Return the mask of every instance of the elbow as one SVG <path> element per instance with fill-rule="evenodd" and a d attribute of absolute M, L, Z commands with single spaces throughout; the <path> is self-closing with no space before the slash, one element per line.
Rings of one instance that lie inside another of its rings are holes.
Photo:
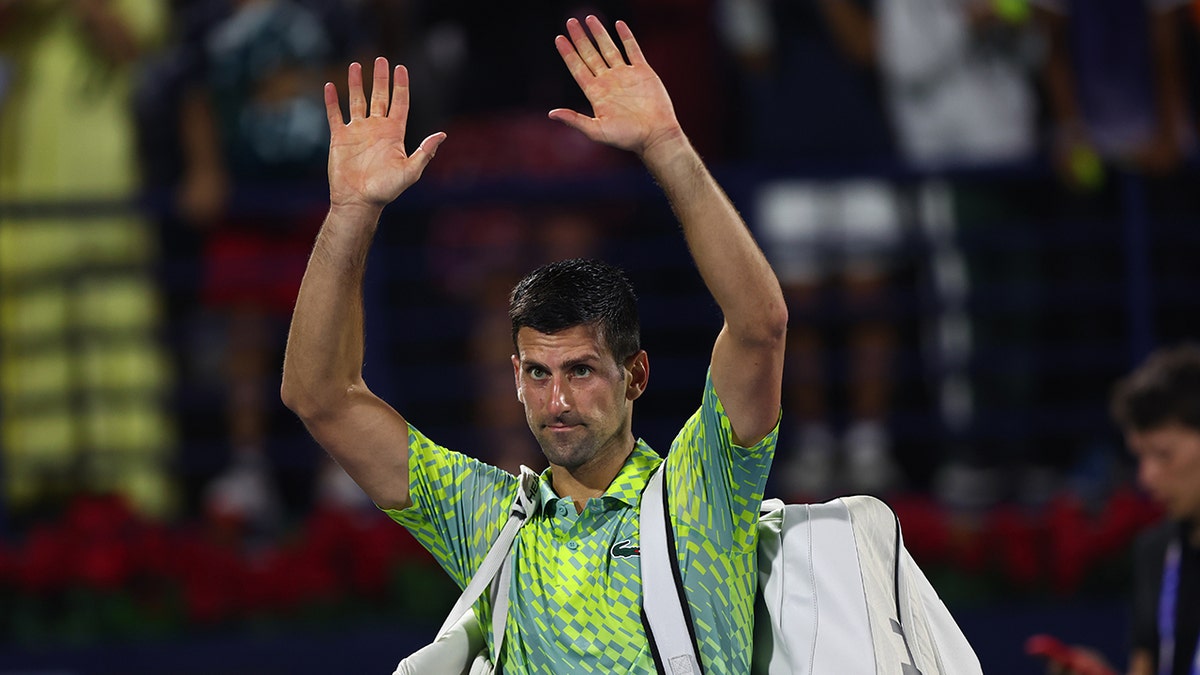
<path fill-rule="evenodd" d="M 281 402 L 290 410 L 311 430 L 316 426 L 321 425 L 328 421 L 337 419 L 346 413 L 364 395 L 371 396 L 363 381 L 348 383 L 343 386 L 312 386 L 289 377 L 285 369 L 280 388 Z"/>
<path fill-rule="evenodd" d="M 755 341 L 781 351 L 785 348 L 786 342 L 787 328 L 789 317 L 785 302 L 781 299 L 766 308 L 756 326 Z"/>
<path fill-rule="evenodd" d="M 292 381 L 285 373 L 280 388 L 280 397 L 284 406 L 301 418 L 312 414 L 313 406 L 308 397 L 304 396 L 300 388 L 294 385 Z"/>
<path fill-rule="evenodd" d="M 289 378 L 285 372 L 280 388 L 280 397 L 283 404 L 303 421 L 308 422 L 319 418 L 326 413 L 333 407 L 328 398 L 315 395 L 310 389 L 299 385 L 293 378 Z"/>
<path fill-rule="evenodd" d="M 788 316 L 786 305 L 782 301 L 766 306 L 754 314 L 752 320 L 747 323 L 731 324 L 725 324 L 742 348 L 762 353 L 770 352 L 782 354 L 786 348 Z"/>
<path fill-rule="evenodd" d="M 768 315 L 768 319 L 764 322 L 767 329 L 772 335 L 774 339 L 782 343 L 786 341 L 786 336 L 789 318 L 789 314 L 785 303 L 781 297 L 774 305 Z"/>

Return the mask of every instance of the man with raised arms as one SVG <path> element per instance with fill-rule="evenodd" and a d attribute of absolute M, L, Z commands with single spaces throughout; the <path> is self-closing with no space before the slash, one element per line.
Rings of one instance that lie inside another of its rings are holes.
<path fill-rule="evenodd" d="M 624 22 L 614 24 L 619 46 L 596 17 L 570 21 L 554 45 L 592 106 L 592 116 L 557 108 L 548 115 L 597 141 L 637 154 L 666 194 L 704 282 L 723 313 L 698 411 L 683 424 L 664 461 L 632 432 L 632 407 L 649 382 L 649 356 L 640 346 L 635 294 L 621 271 L 593 260 L 558 261 L 535 270 L 514 288 L 510 305 L 515 353 L 512 358 L 516 395 L 550 466 L 540 478 L 540 504 L 514 544 L 511 603 L 499 665 L 508 673 L 654 672 L 655 666 L 640 616 L 641 582 L 638 554 L 638 519 L 642 489 L 659 462 L 665 461 L 669 515 L 703 668 L 710 673 L 749 672 L 756 584 L 756 523 L 777 437 L 787 314 L 779 283 L 746 226 L 681 130 L 668 94 Z M 447 136 L 435 132 L 409 154 L 404 145 L 409 98 L 408 72 L 377 58 L 368 101 L 359 64 L 348 69 L 350 123 L 344 122 L 333 83 L 324 88 L 331 133 L 329 168 L 331 209 L 316 242 L 297 301 L 285 359 L 282 397 L 320 443 L 390 517 L 409 528 L 460 586 L 465 586 L 504 523 L 518 487 L 517 477 L 435 443 L 369 390 L 363 379 L 363 267 L 382 209 L 416 181 Z M 490 625 L 491 608 L 485 599 L 475 607 L 481 625 Z"/>

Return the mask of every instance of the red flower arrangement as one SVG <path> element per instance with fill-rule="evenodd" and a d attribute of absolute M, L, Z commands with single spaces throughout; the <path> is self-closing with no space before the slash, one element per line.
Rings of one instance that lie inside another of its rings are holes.
<path fill-rule="evenodd" d="M 141 518 L 116 496 L 79 496 L 59 519 L 31 526 L 20 540 L 0 545 L 0 606 L 12 609 L 0 614 L 0 642 L 43 643 L 213 630 L 253 623 L 258 626 L 319 621 L 376 620 L 382 617 L 439 620 L 459 591 L 408 532 L 379 513 L 319 508 L 280 540 L 250 547 L 227 522 L 166 525 Z M 1115 491 L 1101 508 L 1091 511 L 1064 494 L 1036 513 L 1007 506 L 970 517 L 949 514 L 928 498 L 908 497 L 891 501 L 901 522 L 907 547 L 948 602 L 1011 596 L 1015 593 L 1070 595 L 1085 589 L 1088 578 L 1106 573 L 1140 530 L 1162 516 L 1158 508 L 1129 488 Z"/>
<path fill-rule="evenodd" d="M 433 616 L 449 607 L 458 591 L 430 557 L 403 528 L 377 513 L 318 508 L 293 532 L 265 545 L 249 546 L 240 537 L 231 537 L 227 522 L 169 526 L 141 518 L 116 496 L 81 496 L 74 499 L 60 519 L 31 526 L 22 539 L 0 549 L 0 605 L 13 608 L 0 616 L 0 641 L 30 643 L 88 639 L 227 627 L 249 622 L 264 624 L 343 619 L 348 616 Z"/>

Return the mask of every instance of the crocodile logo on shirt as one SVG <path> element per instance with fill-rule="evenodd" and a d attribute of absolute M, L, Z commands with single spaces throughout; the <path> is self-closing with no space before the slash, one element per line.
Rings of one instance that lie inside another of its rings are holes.
<path fill-rule="evenodd" d="M 611 556 L 615 558 L 630 558 L 640 556 L 640 547 L 636 545 L 631 544 L 630 540 L 626 539 L 621 541 L 614 543 L 610 550 Z"/>

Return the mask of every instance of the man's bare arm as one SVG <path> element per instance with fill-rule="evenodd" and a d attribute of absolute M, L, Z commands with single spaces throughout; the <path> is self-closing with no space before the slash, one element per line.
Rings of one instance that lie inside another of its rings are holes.
<path fill-rule="evenodd" d="M 348 73 L 350 122 L 344 125 L 335 87 L 328 83 L 325 88 L 325 102 L 331 132 L 329 170 L 331 208 L 312 252 L 300 289 L 288 338 L 281 395 L 286 405 L 300 416 L 312 435 L 356 481 L 376 504 L 387 509 L 409 506 L 407 423 L 398 413 L 368 389 L 362 377 L 364 343 L 362 289 L 366 257 L 383 208 L 417 180 L 446 135 L 439 132 L 428 137 L 411 155 L 405 153 L 404 142 L 409 102 L 407 70 L 397 65 L 390 88 L 387 60 L 380 58 L 375 61 L 370 106 L 364 95 L 361 66 L 352 63 Z"/>
<path fill-rule="evenodd" d="M 637 153 L 666 194 L 680 222 L 690 251 L 708 288 L 724 313 L 725 323 L 713 349 L 712 377 L 739 442 L 750 446 L 774 429 L 779 413 L 787 311 L 777 279 L 739 214 L 711 175 L 681 129 L 667 93 L 656 73 L 651 69 L 627 25 L 619 21 L 614 25 L 625 51 L 624 56 L 598 19 L 591 15 L 585 19 L 594 43 L 577 20 L 567 21 L 568 35 L 556 38 L 558 52 L 593 107 L 593 117 L 560 108 L 550 112 L 550 117 L 579 130 L 591 139 Z"/>

